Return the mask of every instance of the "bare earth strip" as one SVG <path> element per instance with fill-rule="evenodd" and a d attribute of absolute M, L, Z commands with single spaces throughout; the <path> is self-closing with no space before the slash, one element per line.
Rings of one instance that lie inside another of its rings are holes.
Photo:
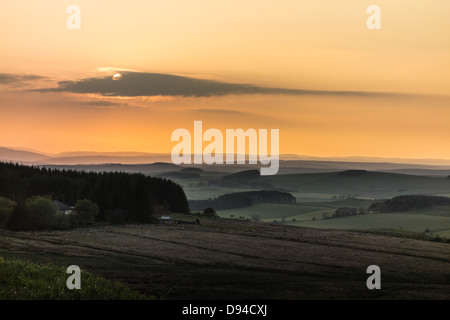
<path fill-rule="evenodd" d="M 99 226 L 68 231 L 46 232 L 4 232 L 0 238 L 0 255 L 63 265 L 75 264 L 101 276 L 122 281 L 139 290 L 160 299 L 381 299 L 450 299 L 450 245 L 368 233 L 337 230 L 323 230 L 264 224 L 254 224 L 235 221 L 211 220 L 201 225 L 156 226 L 152 225 Z M 382 273 L 382 290 L 368 290 L 366 286 L 367 277 L 366 270 L 369 265 L 379 265 Z"/>

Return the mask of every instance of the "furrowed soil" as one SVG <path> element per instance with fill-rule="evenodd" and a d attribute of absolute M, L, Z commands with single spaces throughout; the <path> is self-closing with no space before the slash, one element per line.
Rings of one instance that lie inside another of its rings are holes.
<path fill-rule="evenodd" d="M 176 225 L 103 225 L 66 231 L 30 232 L 12 232 L 2 231 L 0 235 L 0 256 L 62 266 L 77 265 L 82 269 L 107 279 L 120 281 L 152 298 L 159 299 L 450 299 L 450 244 L 424 241 L 357 231 L 327 230 L 219 219 L 201 219 L 201 225 L 180 224 Z M 365 284 L 369 275 L 366 271 L 369 265 L 378 265 L 381 269 L 381 290 L 369 290 Z"/>

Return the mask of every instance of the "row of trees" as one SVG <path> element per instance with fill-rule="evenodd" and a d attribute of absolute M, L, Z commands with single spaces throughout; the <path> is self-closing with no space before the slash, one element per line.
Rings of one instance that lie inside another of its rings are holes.
<path fill-rule="evenodd" d="M 97 219 L 118 222 L 141 222 L 145 223 L 152 222 L 154 218 L 155 208 L 162 206 L 172 212 L 189 213 L 188 201 L 182 187 L 170 180 L 146 176 L 142 174 L 134 174 L 119 172 L 106 172 L 100 173 L 69 170 L 61 170 L 4 163 L 0 163 L 0 196 L 4 197 L 1 207 L 10 208 L 12 203 L 17 203 L 15 222 L 16 226 L 22 225 L 27 226 L 28 222 L 26 213 L 31 200 L 36 195 L 47 197 L 47 200 L 56 199 L 68 205 L 77 207 L 78 201 L 84 199 L 89 200 L 98 206 L 98 212 Z"/>
<path fill-rule="evenodd" d="M 23 202 L 18 203 L 0 196 L 0 228 L 5 228 L 13 230 L 31 230 L 54 229 L 68 229 L 80 226 L 91 225 L 94 221 L 99 212 L 98 206 L 88 199 L 78 200 L 72 212 L 68 214 L 60 212 L 58 206 L 52 201 L 50 197 L 40 196 L 35 196 L 27 199 Z"/>
<path fill-rule="evenodd" d="M 446 197 L 438 196 L 416 195 L 401 195 L 403 196 L 398 196 L 391 199 L 373 203 L 368 209 L 369 211 L 374 212 L 382 213 L 393 212 L 400 212 L 417 210 L 422 209 L 430 208 L 434 206 L 450 206 L 450 198 Z"/>
<path fill-rule="evenodd" d="M 325 212 L 323 214 L 323 218 L 325 219 L 334 218 L 338 218 L 352 216 L 367 213 L 366 209 L 362 207 L 358 209 L 359 208 L 347 207 L 340 207 L 342 208 L 338 208 L 330 217 L 329 213 Z"/>

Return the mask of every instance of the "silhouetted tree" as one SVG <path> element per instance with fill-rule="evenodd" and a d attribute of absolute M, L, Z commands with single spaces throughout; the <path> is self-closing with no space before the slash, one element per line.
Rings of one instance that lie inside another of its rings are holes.
<path fill-rule="evenodd" d="M 13 201 L 3 197 L 0 197 L 0 228 L 5 228 L 5 227 L 9 220 L 17 204 Z"/>
<path fill-rule="evenodd" d="M 26 200 L 26 205 L 27 209 L 30 214 L 30 218 L 31 226 L 33 230 L 39 230 L 44 229 L 51 228 L 56 225 L 56 216 L 58 212 L 58 208 L 56 204 L 53 203 L 51 199 L 41 196 L 36 196 Z"/>
<path fill-rule="evenodd" d="M 31 230 L 31 222 L 30 215 L 27 209 L 25 202 L 25 200 L 19 199 L 6 225 L 7 229 L 16 231 L 23 230 Z"/>
<path fill-rule="evenodd" d="M 206 208 L 203 212 L 204 215 L 208 217 L 217 217 L 217 214 L 213 208 L 209 207 L 210 208 Z"/>
<path fill-rule="evenodd" d="M 85 199 L 83 200 L 78 200 L 75 206 L 75 213 L 77 223 L 81 224 L 82 225 L 88 225 L 93 224 L 94 220 L 95 222 L 95 217 L 98 215 L 99 211 L 98 205 L 89 200 Z"/>

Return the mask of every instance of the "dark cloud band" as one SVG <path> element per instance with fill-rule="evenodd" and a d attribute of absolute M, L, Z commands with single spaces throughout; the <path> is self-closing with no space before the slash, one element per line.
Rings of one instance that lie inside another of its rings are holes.
<path fill-rule="evenodd" d="M 60 81 L 57 88 L 38 89 L 34 91 L 47 92 L 63 92 L 99 94 L 105 96 L 122 96 L 126 97 L 143 96 L 162 96 L 201 97 L 220 96 L 234 94 L 271 94 L 294 95 L 322 95 L 345 96 L 355 96 L 386 95 L 382 93 L 352 91 L 331 91 L 309 90 L 264 87 L 246 84 L 229 83 L 210 80 L 198 79 L 175 75 L 151 73 L 131 72 L 125 72 L 120 80 L 113 80 L 112 76 L 100 78 L 88 78 L 75 81 Z"/>

